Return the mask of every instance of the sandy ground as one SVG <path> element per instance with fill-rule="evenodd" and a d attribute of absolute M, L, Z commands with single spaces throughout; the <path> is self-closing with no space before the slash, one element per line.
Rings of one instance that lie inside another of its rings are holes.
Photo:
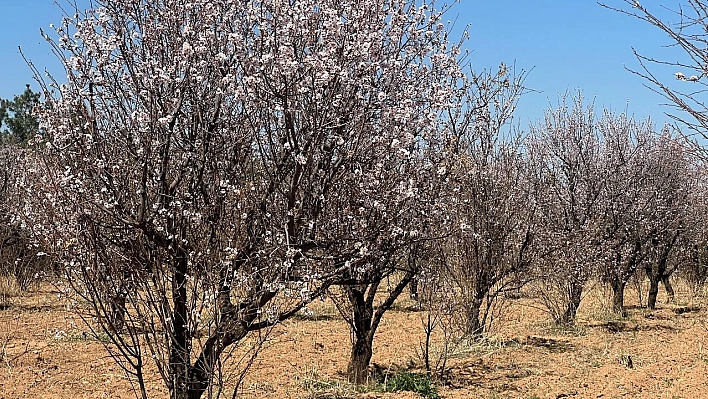
<path fill-rule="evenodd" d="M 632 303 L 632 294 L 628 292 L 629 318 L 617 320 L 602 311 L 606 303 L 600 290 L 595 290 L 584 302 L 579 313 L 578 327 L 571 331 L 554 330 L 534 299 L 524 298 L 511 301 L 509 311 L 488 341 L 460 347 L 450 360 L 447 384 L 438 390 L 443 398 L 708 398 L 708 330 L 705 323 L 708 317 L 702 300 L 690 300 L 688 293 L 679 291 L 675 304 L 661 303 L 659 310 L 651 312 Z M 46 287 L 26 295 L 8 298 L 0 311 L 0 399 L 21 398 L 133 398 L 129 381 L 75 313 L 67 309 L 67 302 L 56 290 Z M 345 381 L 342 374 L 346 367 L 350 342 L 349 332 L 330 303 L 323 302 L 312 306 L 313 315 L 288 321 L 271 332 L 264 348 L 241 385 L 240 398 L 417 398 L 413 393 L 356 393 Z M 373 362 L 382 367 L 420 367 L 420 345 L 424 337 L 420 312 L 411 311 L 403 302 L 385 316 L 376 338 Z M 154 374 L 147 377 L 151 398 L 168 397 L 159 377 Z"/>

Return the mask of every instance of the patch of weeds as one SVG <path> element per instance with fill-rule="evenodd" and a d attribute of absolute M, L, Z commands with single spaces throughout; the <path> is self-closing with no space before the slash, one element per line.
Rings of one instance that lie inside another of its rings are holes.
<path fill-rule="evenodd" d="M 517 365 L 512 365 L 511 369 L 510 370 L 506 375 L 507 378 L 514 379 L 520 379 L 528 377 L 532 375 L 533 373 L 531 370 L 522 368 Z"/>
<path fill-rule="evenodd" d="M 313 312 L 300 312 L 296 314 L 292 317 L 293 320 L 302 321 L 318 322 L 319 321 L 331 321 L 336 319 L 336 317 L 332 315 L 328 314 L 322 314 Z"/>
<path fill-rule="evenodd" d="M 663 377 L 662 379 L 666 387 L 669 388 L 673 386 L 674 384 L 674 380 L 673 378 Z"/>
<path fill-rule="evenodd" d="M 590 318 L 598 322 L 600 326 L 606 325 L 608 324 L 625 323 L 631 320 L 629 312 L 624 316 L 618 313 L 614 312 L 606 308 L 591 313 Z"/>
<path fill-rule="evenodd" d="M 385 392 L 394 392 L 405 391 L 414 392 L 425 398 L 434 399 L 439 399 L 437 388 L 428 375 L 419 373 L 412 373 L 408 371 L 400 371 L 390 376 L 386 377 L 382 385 L 382 390 Z"/>
<path fill-rule="evenodd" d="M 565 323 L 561 324 L 553 323 L 549 323 L 542 328 L 542 333 L 545 335 L 553 335 L 568 336 L 577 337 L 586 336 L 589 330 L 587 326 L 575 323 L 569 324 Z"/>
<path fill-rule="evenodd" d="M 571 343 L 566 341 L 549 338 L 542 337 L 528 336 L 524 341 L 518 341 L 522 344 L 530 346 L 546 348 L 548 350 L 552 353 L 562 353 L 567 352 L 575 348 Z"/>
<path fill-rule="evenodd" d="M 256 383 L 252 383 L 245 389 L 248 391 L 252 393 L 257 393 L 255 392 L 261 393 L 272 394 L 276 392 L 276 389 L 274 385 L 270 383 L 264 383 L 254 382 Z"/>
<path fill-rule="evenodd" d="M 0 275 L 0 310 L 6 310 L 11 308 L 12 304 L 11 298 L 17 296 L 21 294 L 19 287 L 14 279 L 8 276 Z"/>
<path fill-rule="evenodd" d="M 472 355 L 486 355 L 509 348 L 513 348 L 517 349 L 523 346 L 523 343 L 518 339 L 513 339 L 505 340 L 494 337 L 489 337 L 485 336 L 480 338 L 470 337 L 461 339 L 459 343 L 449 356 L 452 358 L 466 358 Z"/>
<path fill-rule="evenodd" d="M 610 320 L 600 325 L 608 332 L 613 333 L 618 333 L 632 330 L 632 326 L 625 320 L 620 319 L 616 320 Z"/>
<path fill-rule="evenodd" d="M 357 393 L 356 386 L 348 382 L 340 380 L 322 378 L 315 369 L 307 371 L 305 375 L 298 378 L 301 385 L 308 393 L 307 399 L 346 399 L 355 398 Z"/>
<path fill-rule="evenodd" d="M 305 399 L 355 399 L 360 393 L 375 392 L 384 392 L 389 393 L 405 391 L 414 392 L 424 398 L 433 399 L 439 399 L 436 386 L 427 374 L 415 373 L 404 370 L 397 371 L 393 373 L 385 372 L 377 377 L 379 382 L 373 382 L 363 385 L 355 385 L 345 380 L 326 378 L 321 377 L 315 369 L 306 371 L 304 376 L 298 377 L 300 384 L 308 393 Z"/>
<path fill-rule="evenodd" d="M 333 392 L 313 392 L 304 397 L 303 399 L 356 399 L 357 397 L 356 395 L 352 394 Z"/>
<path fill-rule="evenodd" d="M 107 333 L 101 332 L 96 333 L 84 331 L 80 332 L 76 331 L 68 334 L 65 330 L 52 330 L 51 334 L 52 338 L 58 341 L 71 342 L 97 342 L 105 344 L 113 343 Z"/>

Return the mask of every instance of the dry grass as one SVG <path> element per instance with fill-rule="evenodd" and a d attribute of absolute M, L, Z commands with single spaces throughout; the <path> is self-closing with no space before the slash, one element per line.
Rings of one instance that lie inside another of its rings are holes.
<path fill-rule="evenodd" d="M 21 294 L 19 286 L 14 278 L 8 276 L 0 275 L 0 309 L 4 309 L 10 306 L 12 298 L 17 296 Z"/>

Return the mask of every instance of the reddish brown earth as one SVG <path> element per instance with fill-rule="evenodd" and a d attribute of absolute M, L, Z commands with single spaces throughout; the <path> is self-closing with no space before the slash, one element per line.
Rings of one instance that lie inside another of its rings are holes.
<path fill-rule="evenodd" d="M 708 398 L 708 333 L 705 301 L 679 291 L 676 304 L 663 304 L 654 312 L 631 306 L 635 294 L 629 293 L 629 318 L 618 320 L 601 311 L 606 304 L 602 290 L 595 290 L 582 304 L 578 329 L 563 331 L 552 328 L 545 314 L 533 299 L 526 298 L 510 301 L 510 310 L 499 324 L 494 336 L 484 343 L 465 344 L 450 361 L 449 385 L 439 388 L 440 395 L 446 398 Z M 133 398 L 129 382 L 106 352 L 102 344 L 92 337 L 79 317 L 66 308 L 67 301 L 55 290 L 45 287 L 32 293 L 6 298 L 0 312 L 0 398 Z M 313 305 L 314 316 L 288 321 L 274 330 L 243 383 L 239 397 L 250 398 L 417 398 L 414 393 L 356 393 L 344 380 L 342 373 L 346 368 L 350 340 L 348 330 L 329 301 Z M 408 310 L 405 301 L 385 316 L 376 338 L 373 362 L 383 367 L 418 367 L 421 363 L 418 353 L 423 337 L 421 313 Z M 149 379 L 150 398 L 168 397 L 158 376 L 153 374 Z"/>

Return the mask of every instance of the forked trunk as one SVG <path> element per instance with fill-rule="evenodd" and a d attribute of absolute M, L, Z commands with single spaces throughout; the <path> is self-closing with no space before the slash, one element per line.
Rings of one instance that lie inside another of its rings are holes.
<path fill-rule="evenodd" d="M 125 325 L 127 293 L 127 287 L 122 283 L 116 294 L 109 299 L 110 304 L 110 315 L 109 326 L 115 333 L 121 333 Z"/>
<path fill-rule="evenodd" d="M 376 311 L 374 309 L 374 301 L 379 282 L 371 283 L 367 289 L 367 285 L 346 287 L 347 296 L 352 312 L 348 321 L 352 330 L 353 343 L 348 370 L 348 376 L 351 382 L 358 384 L 366 383 L 369 377 L 369 366 L 372 356 L 374 335 L 384 314 L 392 306 L 394 302 L 414 277 L 414 271 L 408 271 L 389 294 L 387 298 L 377 306 Z"/>
<path fill-rule="evenodd" d="M 666 243 L 663 247 L 656 262 L 646 269 L 648 275 L 650 280 L 650 287 L 648 299 L 648 305 L 649 309 L 655 309 L 658 295 L 660 281 L 664 283 L 669 299 L 673 300 L 674 295 L 673 290 L 669 282 L 669 279 L 671 272 L 667 273 L 667 268 L 671 251 L 676 243 L 680 233 L 680 229 L 677 229 L 670 242 Z"/>
<path fill-rule="evenodd" d="M 365 294 L 367 290 L 354 287 L 348 287 L 348 297 L 352 310 L 352 318 L 351 322 L 353 342 L 349 364 L 347 370 L 348 377 L 351 383 L 360 384 L 367 382 L 368 377 L 368 368 L 372 355 L 373 337 L 372 330 L 373 308 L 373 301 L 369 301 Z"/>
<path fill-rule="evenodd" d="M 569 293 L 568 301 L 565 312 L 561 316 L 557 321 L 557 324 L 570 325 L 574 324 L 579 306 L 582 298 L 583 289 L 584 285 L 583 282 L 577 281 L 572 281 L 570 286 Z"/>
<path fill-rule="evenodd" d="M 670 273 L 666 273 L 666 258 L 655 268 L 657 269 L 649 268 L 646 269 L 650 282 L 648 297 L 648 308 L 654 310 L 656 306 L 660 283 L 663 283 L 666 291 L 669 302 L 673 302 L 675 294 L 670 282 Z"/>

